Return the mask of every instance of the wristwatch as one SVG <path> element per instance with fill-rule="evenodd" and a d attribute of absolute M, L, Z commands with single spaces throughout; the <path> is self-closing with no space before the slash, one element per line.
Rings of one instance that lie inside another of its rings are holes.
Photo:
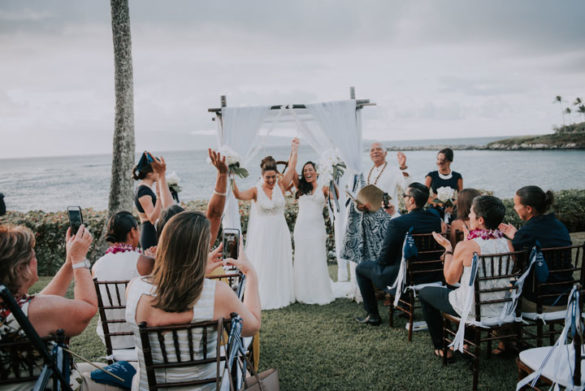
<path fill-rule="evenodd" d="M 90 269 L 91 265 L 91 263 L 86 259 L 85 259 L 81 262 L 79 262 L 71 265 L 73 270 L 77 269 L 84 268 Z"/>

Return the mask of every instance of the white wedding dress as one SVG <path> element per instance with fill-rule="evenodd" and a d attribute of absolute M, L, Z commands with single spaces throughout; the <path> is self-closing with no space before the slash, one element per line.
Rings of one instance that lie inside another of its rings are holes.
<path fill-rule="evenodd" d="M 278 184 L 275 185 L 272 194 L 272 199 L 268 198 L 260 182 L 257 186 L 257 200 L 252 202 L 247 234 L 246 253 L 249 259 L 254 266 L 258 276 L 261 307 L 264 310 L 281 308 L 287 306 L 294 301 L 292 255 L 291 236 L 284 216 L 285 200 Z"/>
<path fill-rule="evenodd" d="M 298 202 L 299 210 L 294 230 L 295 251 L 294 264 L 294 288 L 297 301 L 308 304 L 328 304 L 334 300 L 331 281 L 329 277 L 327 263 L 325 222 L 323 216 L 323 209 L 325 205 L 325 198 L 321 189 L 317 188 L 312 195 L 300 195 Z"/>

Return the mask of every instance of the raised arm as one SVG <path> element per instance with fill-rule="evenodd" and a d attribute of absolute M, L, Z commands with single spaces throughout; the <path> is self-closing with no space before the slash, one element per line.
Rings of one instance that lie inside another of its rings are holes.
<path fill-rule="evenodd" d="M 158 174 L 157 190 L 160 194 L 159 198 L 162 202 L 161 209 L 165 209 L 174 204 L 174 201 L 166 180 L 166 162 L 162 156 L 158 158 L 153 157 L 150 153 L 148 153 L 153 160 L 151 164 L 154 172 Z"/>
<path fill-rule="evenodd" d="M 256 200 L 257 196 L 256 191 L 257 193 L 256 187 L 253 187 L 249 189 L 242 191 L 240 191 L 236 184 L 235 180 L 231 177 L 231 187 L 234 195 L 236 199 L 244 201 L 255 200 Z"/>
<path fill-rule="evenodd" d="M 211 149 L 208 149 L 209 157 L 212 163 L 217 168 L 217 174 L 215 188 L 208 204 L 206 213 L 206 217 L 209 219 L 211 227 L 211 236 L 210 245 L 212 246 L 218 234 L 225 205 L 227 190 L 227 183 L 228 167 L 226 163 L 226 158 L 219 153 Z"/>
<path fill-rule="evenodd" d="M 298 158 L 298 152 L 299 140 L 298 138 L 294 138 L 291 143 L 291 151 L 287 168 L 283 176 L 282 180 L 279 184 L 283 191 L 288 187 L 293 179 L 294 175 L 296 171 L 296 166 Z"/>

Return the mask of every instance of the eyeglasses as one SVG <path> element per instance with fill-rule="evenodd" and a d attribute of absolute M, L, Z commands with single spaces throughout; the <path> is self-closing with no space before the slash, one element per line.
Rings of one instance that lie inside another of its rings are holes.
<path fill-rule="evenodd" d="M 402 194 L 403 198 L 410 197 L 412 197 L 412 195 L 404 193 Z"/>

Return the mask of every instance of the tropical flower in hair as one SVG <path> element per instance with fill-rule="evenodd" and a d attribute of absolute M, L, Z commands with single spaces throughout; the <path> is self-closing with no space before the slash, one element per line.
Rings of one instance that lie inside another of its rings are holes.
<path fill-rule="evenodd" d="M 452 206 L 454 201 L 456 198 L 456 191 L 450 187 L 441 187 L 437 189 L 436 199 L 433 202 L 441 204 L 445 206 Z"/>
<path fill-rule="evenodd" d="M 167 186 L 168 184 L 169 188 L 169 189 L 173 190 L 177 193 L 181 192 L 183 190 L 182 189 L 179 183 L 180 183 L 180 179 L 178 175 L 177 175 L 175 171 L 174 171 L 166 175 Z"/>

